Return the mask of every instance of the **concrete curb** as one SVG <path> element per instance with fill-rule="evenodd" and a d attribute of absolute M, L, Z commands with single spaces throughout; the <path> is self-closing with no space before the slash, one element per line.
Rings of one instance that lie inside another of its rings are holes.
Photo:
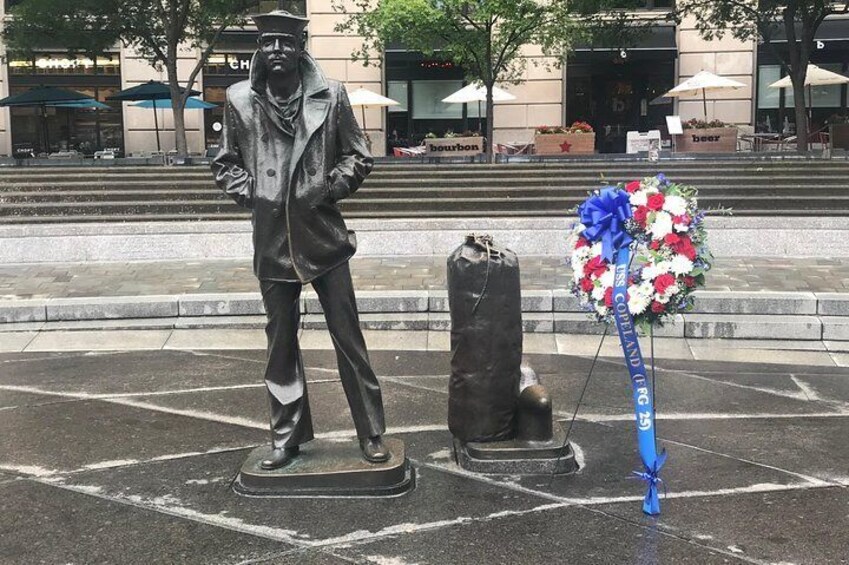
<path fill-rule="evenodd" d="M 77 329 L 158 328 L 196 328 L 201 327 L 264 328 L 264 306 L 258 293 L 234 293 L 9 300 L 0 301 L 0 331 L 40 331 Z M 849 340 L 849 293 L 773 292 L 735 292 L 697 291 L 694 312 L 678 316 L 674 321 L 657 330 L 655 335 L 665 337 L 760 339 L 779 340 Z M 445 290 L 388 291 L 359 291 L 357 295 L 362 325 L 365 329 L 386 330 L 450 330 L 447 294 Z M 576 299 L 563 289 L 549 291 L 524 291 L 522 301 L 524 330 L 531 333 L 601 334 L 605 328 L 580 309 Z M 304 327 L 314 329 L 325 328 L 321 306 L 315 293 L 308 290 L 300 296 Z"/>

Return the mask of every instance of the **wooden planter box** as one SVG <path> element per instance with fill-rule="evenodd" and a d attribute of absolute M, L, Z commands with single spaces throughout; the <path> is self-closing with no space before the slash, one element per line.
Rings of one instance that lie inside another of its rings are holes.
<path fill-rule="evenodd" d="M 534 139 L 535 145 L 535 153 L 541 155 L 587 154 L 593 154 L 595 151 L 595 132 L 591 133 L 548 134 L 537 134 Z"/>
<path fill-rule="evenodd" d="M 831 124 L 829 127 L 829 137 L 832 150 L 833 149 L 840 149 L 849 150 L 849 123 L 843 123 L 841 124 Z"/>
<path fill-rule="evenodd" d="M 484 152 L 484 137 L 455 137 L 453 138 L 433 138 L 424 140 L 427 156 L 432 157 L 443 157 L 474 156 Z"/>
<path fill-rule="evenodd" d="M 676 148 L 678 152 L 711 153 L 736 152 L 738 131 L 738 127 L 723 127 L 725 128 L 685 129 L 683 134 L 678 136 Z"/>

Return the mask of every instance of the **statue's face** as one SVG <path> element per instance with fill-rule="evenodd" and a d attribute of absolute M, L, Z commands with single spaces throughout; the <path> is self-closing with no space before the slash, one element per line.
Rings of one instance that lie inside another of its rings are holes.
<path fill-rule="evenodd" d="M 269 72 L 276 73 L 290 73 L 296 69 L 302 52 L 300 42 L 294 37 L 290 35 L 274 34 L 265 34 L 260 37 L 259 42 L 260 48 L 259 50 Z"/>

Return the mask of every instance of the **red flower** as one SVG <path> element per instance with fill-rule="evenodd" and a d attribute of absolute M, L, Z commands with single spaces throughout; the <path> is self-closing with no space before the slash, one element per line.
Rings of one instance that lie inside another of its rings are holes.
<path fill-rule="evenodd" d="M 683 281 L 686 287 L 688 288 L 692 288 L 696 286 L 696 281 L 694 277 L 690 276 L 683 276 Z"/>
<path fill-rule="evenodd" d="M 659 302 L 655 301 L 653 301 L 651 305 L 651 309 L 653 313 L 660 314 L 664 313 L 665 309 L 665 305 Z"/>
<path fill-rule="evenodd" d="M 659 240 L 654 240 L 648 245 L 651 249 L 656 251 L 660 249 L 661 244 Z"/>
<path fill-rule="evenodd" d="M 633 218 L 636 223 L 645 228 L 648 212 L 648 208 L 645 206 L 640 206 L 635 210 L 633 212 Z"/>
<path fill-rule="evenodd" d="M 605 305 L 609 308 L 612 308 L 613 304 L 613 289 L 614 288 L 610 287 L 606 289 L 604 297 L 604 301 Z"/>
<path fill-rule="evenodd" d="M 680 224 L 689 226 L 691 219 L 688 214 L 683 214 L 685 215 L 674 216 L 673 219 L 673 224 Z"/>
<path fill-rule="evenodd" d="M 608 266 L 605 260 L 600 256 L 596 256 L 586 263 L 584 267 L 584 275 L 588 277 L 593 275 L 597 278 L 603 275 L 607 270 Z"/>
<path fill-rule="evenodd" d="M 692 261 L 696 259 L 696 250 L 692 243 L 691 239 L 687 235 L 680 236 L 673 234 L 669 234 L 663 239 L 675 253 L 683 255 Z"/>
<path fill-rule="evenodd" d="M 625 185 L 625 190 L 629 193 L 633 193 L 637 191 L 640 187 L 640 181 L 635 180 L 630 182 Z"/>
<path fill-rule="evenodd" d="M 585 292 L 589 293 L 593 290 L 594 286 L 593 282 L 587 277 L 581 279 L 580 284 L 581 289 Z"/>
<path fill-rule="evenodd" d="M 655 290 L 659 293 L 663 293 L 671 286 L 675 283 L 675 278 L 671 273 L 667 273 L 657 277 L 654 282 Z"/>
<path fill-rule="evenodd" d="M 578 237 L 575 247 L 575 249 L 580 249 L 580 248 L 589 246 L 589 242 L 586 239 L 582 237 Z"/>
<path fill-rule="evenodd" d="M 654 211 L 658 211 L 662 209 L 665 201 L 665 196 L 661 193 L 655 193 L 648 196 L 647 203 L 648 209 Z"/>

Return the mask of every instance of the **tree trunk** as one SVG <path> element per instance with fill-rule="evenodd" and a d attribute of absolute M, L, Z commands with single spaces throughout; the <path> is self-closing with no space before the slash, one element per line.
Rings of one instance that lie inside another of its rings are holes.
<path fill-rule="evenodd" d="M 804 85 L 805 79 L 805 67 L 800 74 L 796 69 L 792 69 L 792 84 L 794 96 L 794 104 L 796 128 L 796 146 L 798 151 L 803 152 L 808 150 L 808 117 L 806 101 L 807 97 L 806 89 Z"/>
<path fill-rule="evenodd" d="M 175 128 L 175 146 L 178 157 L 186 157 L 188 153 L 184 111 L 185 105 L 181 95 L 176 60 L 172 60 L 166 65 L 171 95 L 171 103 Z"/>
<path fill-rule="evenodd" d="M 486 86 L 487 97 L 486 102 L 486 127 L 485 140 L 486 162 L 490 164 L 494 161 L 493 153 L 494 139 L 493 141 L 494 123 L 494 112 L 493 91 L 494 83 L 487 83 Z"/>

